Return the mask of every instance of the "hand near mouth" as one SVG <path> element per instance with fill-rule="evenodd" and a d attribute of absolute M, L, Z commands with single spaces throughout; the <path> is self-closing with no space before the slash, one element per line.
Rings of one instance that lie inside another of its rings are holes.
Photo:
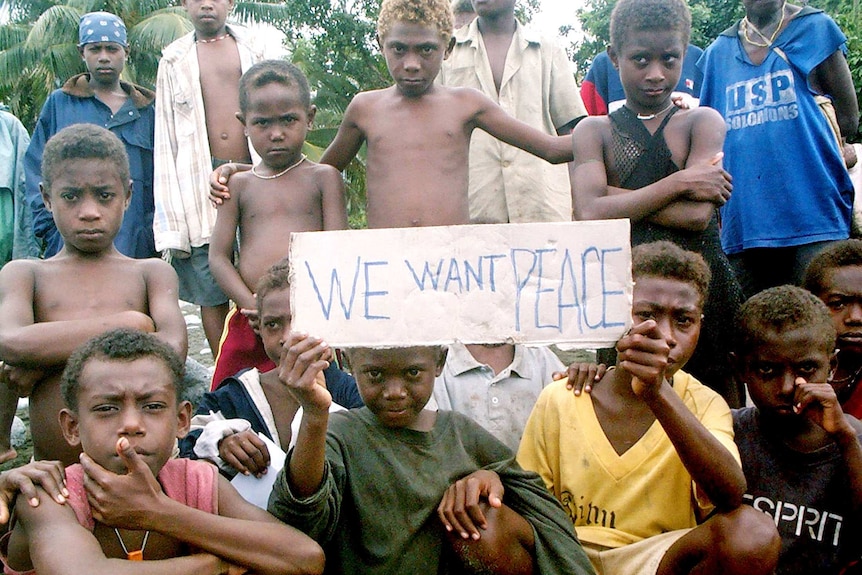
<path fill-rule="evenodd" d="M 795 413 L 804 415 L 830 435 L 849 433 L 855 439 L 855 432 L 846 419 L 832 385 L 828 383 L 810 383 L 801 377 L 797 377 L 795 383 L 793 410 Z"/>
<path fill-rule="evenodd" d="M 117 455 L 127 469 L 127 473 L 123 475 L 116 474 L 98 464 L 86 454 L 81 454 L 80 461 L 84 471 L 84 486 L 94 519 L 108 526 L 126 529 L 141 530 L 153 529 L 152 519 L 159 515 L 156 511 L 167 497 L 143 458 L 131 445 L 127 437 L 120 437 L 116 444 Z"/>

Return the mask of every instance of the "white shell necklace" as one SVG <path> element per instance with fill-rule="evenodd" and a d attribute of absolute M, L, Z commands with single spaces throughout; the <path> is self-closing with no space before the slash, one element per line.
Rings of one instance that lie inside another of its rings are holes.
<path fill-rule="evenodd" d="M 655 113 L 646 115 L 640 114 L 636 114 L 637 119 L 644 121 L 651 120 L 665 113 L 671 109 L 675 105 L 672 101 L 667 107 Z"/>
<path fill-rule="evenodd" d="M 256 170 L 256 166 L 252 167 L 251 171 L 253 175 L 260 179 L 265 180 L 269 180 L 276 179 L 286 174 L 290 171 L 298 166 L 308 158 L 305 154 L 301 154 L 301 156 L 299 160 L 282 171 L 276 174 L 267 176 L 259 174 Z"/>

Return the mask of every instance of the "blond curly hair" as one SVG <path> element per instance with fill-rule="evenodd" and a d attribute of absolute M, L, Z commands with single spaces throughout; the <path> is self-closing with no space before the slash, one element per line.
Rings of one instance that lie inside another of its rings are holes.
<path fill-rule="evenodd" d="M 447 44 L 453 33 L 454 19 L 450 5 L 447 0 L 383 0 L 381 6 L 377 24 L 378 36 L 382 39 L 390 32 L 395 23 L 400 21 L 419 24 L 436 28 L 444 42 Z"/>

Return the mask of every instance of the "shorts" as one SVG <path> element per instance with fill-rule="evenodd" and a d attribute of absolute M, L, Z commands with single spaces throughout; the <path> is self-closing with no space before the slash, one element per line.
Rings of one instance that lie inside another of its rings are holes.
<path fill-rule="evenodd" d="M 235 306 L 228 314 L 219 344 L 211 386 L 213 392 L 225 378 L 230 377 L 242 370 L 253 367 L 257 368 L 261 373 L 272 370 L 276 367 L 267 355 L 261 339 L 253 330 L 248 320 Z"/>
<path fill-rule="evenodd" d="M 681 529 L 654 536 L 632 544 L 616 548 L 611 548 L 580 541 L 597 575 L 655 575 L 662 559 L 670 547 L 693 529 Z"/>
<path fill-rule="evenodd" d="M 179 284 L 179 299 L 191 303 L 205 307 L 214 307 L 228 303 L 229 297 L 223 292 L 210 272 L 208 259 L 209 245 L 205 245 L 191 248 L 191 255 L 187 258 L 172 258 L 171 263 L 178 276 Z"/>

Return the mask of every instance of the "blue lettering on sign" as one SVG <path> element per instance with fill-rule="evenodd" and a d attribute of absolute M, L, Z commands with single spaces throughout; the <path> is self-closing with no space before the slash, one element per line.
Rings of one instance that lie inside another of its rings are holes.
<path fill-rule="evenodd" d="M 496 292 L 495 260 L 506 257 L 501 254 L 479 256 L 474 264 L 467 260 L 463 260 L 463 272 L 457 258 L 449 258 L 448 263 L 447 274 L 442 287 L 442 291 L 452 291 L 451 286 L 457 286 L 457 293 L 471 292 L 474 283 L 477 290 L 484 290 L 487 281 L 490 292 Z M 414 266 L 409 260 L 403 260 L 409 270 L 415 284 L 420 291 L 439 290 L 441 283 L 441 275 L 447 259 L 441 259 L 436 262 L 436 269 L 432 272 L 432 262 L 425 261 L 421 266 Z M 488 262 L 486 276 L 485 272 L 484 262 Z M 417 272 L 417 268 L 422 270 L 421 277 Z"/>
<path fill-rule="evenodd" d="M 574 308 L 577 312 L 577 318 L 579 333 L 583 333 L 583 311 L 578 294 L 578 283 L 576 279 L 571 254 L 566 249 L 561 265 L 557 304 L 558 312 L 558 323 L 562 325 L 563 314 L 567 309 Z"/>
<path fill-rule="evenodd" d="M 476 256 L 470 259 L 444 258 L 434 261 L 403 261 L 418 291 L 461 293 L 476 291 L 496 292 L 500 288 L 498 274 L 505 269 L 498 266 L 498 261 L 507 260 L 511 268 L 511 281 L 515 290 L 514 313 L 514 329 L 521 332 L 522 313 L 535 328 L 565 333 L 575 321 L 579 332 L 624 326 L 624 322 L 608 320 L 609 305 L 615 298 L 626 295 L 623 290 L 609 290 L 606 276 L 612 255 L 623 251 L 620 247 L 606 249 L 590 246 L 579 253 L 555 248 L 512 248 L 508 255 L 496 254 Z M 308 261 L 303 262 L 324 318 L 331 321 L 336 301 L 347 321 L 358 316 L 368 320 L 389 320 L 391 316 L 379 311 L 388 310 L 387 299 L 392 293 L 386 288 L 393 275 L 389 261 L 366 261 L 358 256 L 352 269 L 327 268 L 316 277 Z M 559 268 L 547 269 L 558 256 L 560 260 Z M 362 310 L 356 313 L 357 296 L 362 299 Z M 507 272 L 500 277 L 509 278 Z M 591 275 L 587 282 L 588 269 Z"/>
<path fill-rule="evenodd" d="M 536 268 L 537 259 L 533 250 L 527 249 L 511 249 L 511 258 L 516 290 L 515 313 L 515 328 L 516 332 L 520 331 L 520 321 L 521 293 L 526 286 L 534 269 Z M 519 271 L 518 260 L 518 254 L 529 254 L 531 263 L 528 271 L 522 281 Z"/>
<path fill-rule="evenodd" d="M 622 252 L 621 248 L 614 248 L 610 249 L 601 249 L 601 274 L 602 296 L 602 325 L 604 328 L 617 327 L 622 327 L 625 322 L 610 322 L 607 318 L 607 307 L 609 296 L 617 296 L 624 295 L 624 291 L 609 291 L 605 289 L 607 284 L 606 279 L 606 268 L 605 264 L 607 254 L 618 252 Z"/>
<path fill-rule="evenodd" d="M 562 321 L 552 324 L 543 324 L 540 315 L 541 294 L 554 292 L 555 288 L 543 288 L 542 281 L 545 276 L 544 269 L 544 260 L 543 256 L 547 253 L 556 253 L 557 249 L 540 249 L 536 251 L 537 256 L 537 274 L 536 297 L 534 313 L 535 313 L 535 325 L 539 328 L 555 328 L 560 332 L 562 328 Z"/>
<path fill-rule="evenodd" d="M 388 262 L 384 261 L 377 261 L 373 262 L 364 262 L 366 292 L 364 292 L 365 298 L 365 318 L 371 320 L 381 320 L 390 319 L 389 316 L 372 315 L 370 311 L 369 300 L 372 297 L 380 297 L 388 295 L 389 291 L 373 291 L 370 289 L 371 281 L 369 273 L 369 269 L 373 266 L 388 266 Z"/>
<path fill-rule="evenodd" d="M 426 278 L 431 282 L 431 289 L 436 290 L 438 289 L 440 275 L 442 270 L 443 260 L 441 259 L 437 265 L 436 274 L 431 271 L 429 266 L 430 262 L 424 262 L 424 264 L 421 281 L 415 270 L 409 261 L 405 260 L 405 263 L 410 271 L 417 286 L 422 291 L 426 291 Z"/>
<path fill-rule="evenodd" d="M 329 291 L 326 303 L 325 303 L 320 289 L 308 262 L 304 262 L 308 275 L 311 280 L 313 288 L 320 304 L 322 312 L 325 318 L 329 321 L 332 305 L 333 295 L 337 288 L 340 305 L 344 313 L 345 319 L 350 319 L 357 287 L 357 283 L 359 275 L 361 257 L 356 257 L 356 266 L 348 305 L 345 305 L 342 288 L 341 281 L 338 274 L 338 270 L 333 268 L 331 271 Z"/>

